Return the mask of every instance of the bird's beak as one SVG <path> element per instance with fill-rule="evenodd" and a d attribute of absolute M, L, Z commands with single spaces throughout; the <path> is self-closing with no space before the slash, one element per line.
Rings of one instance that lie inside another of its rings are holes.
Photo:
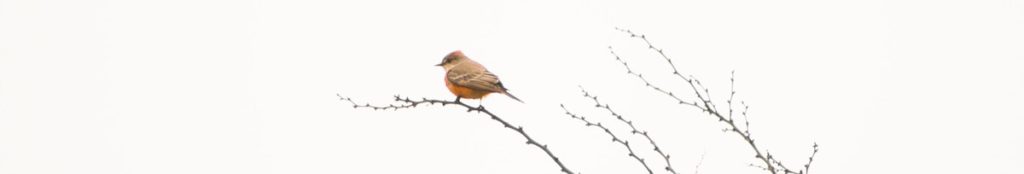
<path fill-rule="evenodd" d="M 436 66 L 442 66 L 442 64 L 435 64 L 437 65 L 433 65 Z"/>

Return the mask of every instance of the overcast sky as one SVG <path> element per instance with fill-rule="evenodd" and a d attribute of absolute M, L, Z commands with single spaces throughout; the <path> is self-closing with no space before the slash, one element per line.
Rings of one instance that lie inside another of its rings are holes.
<path fill-rule="evenodd" d="M 672 164 L 681 173 L 764 173 L 747 165 L 757 163 L 750 149 L 737 136 L 720 132 L 724 125 L 695 109 L 678 105 L 629 76 L 609 53 L 609 46 L 656 84 L 685 95 L 689 89 L 645 43 L 613 29 L 620 26 L 644 34 L 674 60 L 682 72 L 702 79 L 716 101 L 723 103 L 728 95 L 730 71 L 736 70 L 736 98 L 750 105 L 751 130 L 759 145 L 790 166 L 803 166 L 814 142 L 822 146 L 810 171 L 822 173 L 1024 173 L 1024 67 L 1024 2 L 1017 0 L 914 1 L 910 0 L 813 1 L 807 0 L 558 1 L 536 0 L 479 1 L 182 0 L 178 1 L 100 0 L 96 1 L 0 0 L 0 173 L 22 174 L 47 173 L 146 173 L 558 173 L 558 167 L 537 148 L 524 144 L 524 138 L 482 115 L 453 106 L 429 106 L 397 111 L 356 110 L 336 97 L 339 93 L 363 103 L 391 104 L 393 94 L 418 98 L 455 99 L 443 86 L 443 69 L 434 66 L 448 53 L 459 49 L 494 72 L 525 104 L 495 94 L 482 103 L 505 120 L 524 127 L 537 140 L 545 144 L 573 170 L 585 173 L 642 173 L 646 172 L 604 133 L 563 115 L 559 105 L 623 132 L 625 128 L 580 95 L 578 86 L 582 86 L 647 131 L 672 158 Z M 628 138 L 659 173 L 664 164 L 640 136 Z"/>

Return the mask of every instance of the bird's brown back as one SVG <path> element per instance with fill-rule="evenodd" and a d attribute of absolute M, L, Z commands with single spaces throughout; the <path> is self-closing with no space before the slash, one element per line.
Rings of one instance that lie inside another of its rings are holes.
<path fill-rule="evenodd" d="M 467 58 L 464 62 L 450 69 L 447 73 L 447 80 L 456 85 L 462 86 L 477 90 L 481 90 L 491 92 L 498 92 L 503 93 L 507 90 L 500 84 L 500 81 L 497 76 L 487 70 L 480 64 Z"/>

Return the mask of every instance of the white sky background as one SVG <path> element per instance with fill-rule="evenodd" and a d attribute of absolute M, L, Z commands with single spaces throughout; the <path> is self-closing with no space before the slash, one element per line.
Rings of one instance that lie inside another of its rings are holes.
<path fill-rule="evenodd" d="M 480 114 L 464 112 L 464 108 L 433 106 L 386 112 L 352 108 L 335 97 L 336 92 L 366 102 L 389 104 L 392 95 L 454 99 L 443 86 L 441 69 L 433 66 L 449 51 L 461 50 L 499 75 L 512 92 L 527 102 L 523 105 L 501 95 L 487 98 L 484 105 L 507 120 L 520 125 L 564 160 L 568 167 L 582 173 L 644 173 L 643 169 L 604 134 L 564 115 L 557 105 L 565 102 L 571 110 L 625 131 L 623 127 L 579 95 L 580 84 L 648 131 L 670 155 L 680 173 L 692 173 L 698 160 L 705 154 L 700 173 L 762 173 L 746 165 L 756 162 L 750 149 L 734 135 L 722 133 L 720 124 L 695 109 L 676 105 L 628 75 L 607 51 L 609 45 L 657 84 L 688 95 L 685 84 L 669 76 L 670 69 L 641 42 L 613 29 L 619 26 L 643 33 L 675 60 L 683 72 L 702 78 L 718 102 L 727 96 L 729 71 L 736 70 L 737 97 L 749 103 L 752 130 L 760 145 L 794 168 L 804 164 L 813 141 L 822 146 L 811 170 L 816 173 L 1024 173 L 1024 110 L 1024 60 L 1024 1 L 611 1 L 209 1 L 42 1 L 4 0 L 0 2 L 0 173 L 521 173 L 559 173 L 550 159 L 515 133 Z M 656 170 L 664 166 L 639 136 L 630 139 Z"/>

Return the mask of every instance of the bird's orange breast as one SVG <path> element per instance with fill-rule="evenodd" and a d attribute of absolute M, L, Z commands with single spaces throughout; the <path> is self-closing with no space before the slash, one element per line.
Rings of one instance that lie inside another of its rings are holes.
<path fill-rule="evenodd" d="M 490 91 L 478 90 L 472 89 L 468 87 L 458 85 L 451 82 L 446 78 L 444 80 L 446 85 L 450 92 L 457 96 L 462 98 L 473 99 L 479 99 L 491 93 Z"/>

